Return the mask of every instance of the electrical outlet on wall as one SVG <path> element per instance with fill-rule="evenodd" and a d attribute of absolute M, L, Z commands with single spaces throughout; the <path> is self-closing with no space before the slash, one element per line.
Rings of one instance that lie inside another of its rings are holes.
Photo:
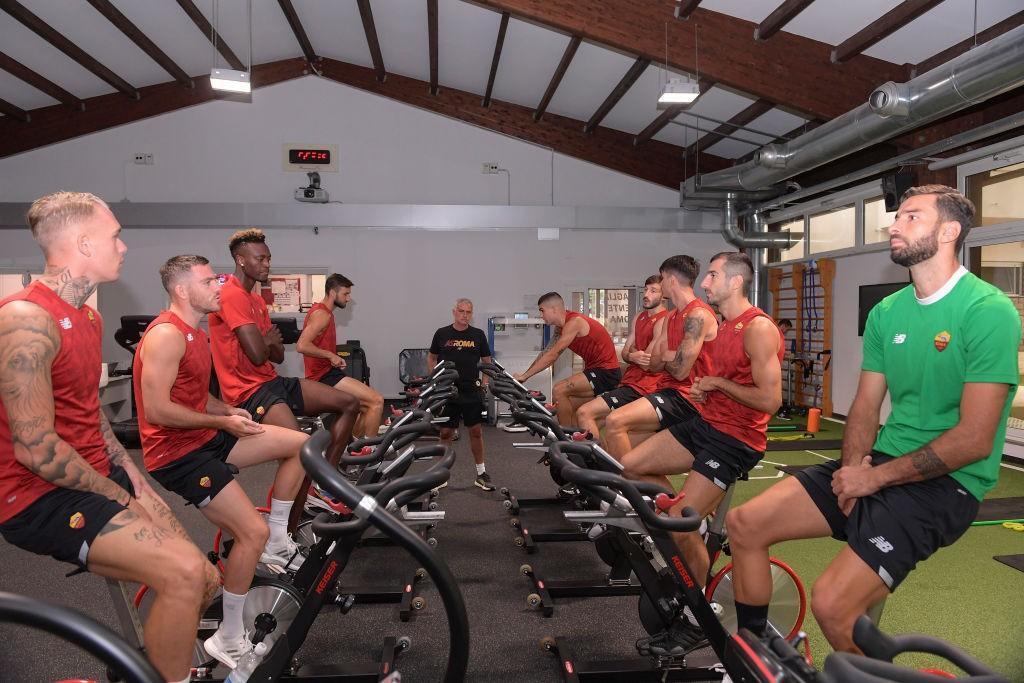
<path fill-rule="evenodd" d="M 154 155 L 151 153 L 147 153 L 144 155 L 145 161 L 145 165 L 154 165 Z"/>
<path fill-rule="evenodd" d="M 143 153 L 135 153 L 133 156 L 133 160 L 135 164 L 140 165 L 146 165 L 146 155 Z"/>
<path fill-rule="evenodd" d="M 482 166 L 482 174 L 497 174 L 499 170 L 499 164 L 490 162 L 484 162 Z"/>

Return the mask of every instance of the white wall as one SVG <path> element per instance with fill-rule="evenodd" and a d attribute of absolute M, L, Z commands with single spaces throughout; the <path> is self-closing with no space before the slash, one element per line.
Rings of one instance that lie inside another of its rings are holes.
<path fill-rule="evenodd" d="M 537 295 L 553 289 L 567 295 L 569 286 L 588 281 L 593 286 L 639 285 L 670 254 L 689 253 L 706 264 L 709 256 L 727 247 L 718 235 L 620 231 L 562 230 L 558 241 L 537 241 L 536 230 L 436 231 L 321 228 L 319 236 L 308 229 L 269 229 L 267 233 L 276 272 L 312 267 L 341 272 L 355 281 L 354 304 L 337 314 L 339 340 L 360 339 L 367 355 L 372 384 L 387 396 L 396 394 L 399 388 L 397 362 L 400 349 L 428 347 L 434 329 L 450 323 L 453 300 L 463 295 L 474 299 L 477 326 L 485 329 L 487 313 L 534 309 Z M 119 282 L 100 286 L 98 307 L 105 319 L 104 360 L 124 359 L 128 355 L 112 341 L 121 314 L 155 313 L 166 303 L 156 270 L 170 255 L 187 252 L 203 254 L 223 270 L 231 270 L 226 246 L 231 229 L 127 229 L 122 233 L 129 249 Z M 27 230 L 0 230 L 0 267 L 40 267 L 41 257 Z M 301 358 L 290 350 L 281 374 L 302 375 Z"/>
<path fill-rule="evenodd" d="M 353 203 L 436 204 L 506 204 L 506 176 L 481 174 L 481 162 L 494 162 L 511 171 L 511 204 L 678 207 L 678 191 L 643 181 L 480 128 L 320 78 L 311 76 L 255 90 L 251 103 L 213 101 L 0 160 L 0 201 L 29 201 L 56 188 L 90 191 L 112 202 L 126 199 L 137 202 L 291 202 L 295 188 L 307 184 L 306 174 L 282 171 L 282 143 L 338 144 L 340 173 L 322 173 L 322 183 L 333 199 Z M 154 166 L 138 166 L 130 161 L 137 152 L 154 154 Z"/>
<path fill-rule="evenodd" d="M 891 262 L 888 250 L 837 258 L 833 295 L 834 304 L 832 382 L 832 396 L 834 411 L 848 416 L 850 406 L 855 395 L 862 361 L 862 339 L 858 336 L 859 285 L 909 281 L 909 271 Z M 889 400 L 887 396 L 882 411 L 882 421 L 887 418 L 889 411 Z"/>

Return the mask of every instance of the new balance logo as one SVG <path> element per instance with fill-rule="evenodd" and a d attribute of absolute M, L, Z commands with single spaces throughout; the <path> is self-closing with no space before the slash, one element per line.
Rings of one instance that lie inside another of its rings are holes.
<path fill-rule="evenodd" d="M 895 344 L 903 344 L 908 336 L 904 333 L 899 333 L 894 336 L 892 343 Z"/>
<path fill-rule="evenodd" d="M 707 466 L 713 469 L 717 469 L 720 467 L 720 463 L 716 461 L 712 460 L 708 460 L 706 463 Z"/>
<path fill-rule="evenodd" d="M 192 333 L 187 333 L 186 338 L 188 342 L 192 342 L 194 339 L 194 337 Z"/>
<path fill-rule="evenodd" d="M 882 553 L 887 553 L 893 550 L 894 546 L 890 543 L 882 536 L 878 536 L 869 539 L 869 541 L 877 547 Z"/>
<path fill-rule="evenodd" d="M 67 317 L 63 317 L 59 322 L 60 327 L 65 330 L 68 330 L 72 328 L 72 321 Z"/>

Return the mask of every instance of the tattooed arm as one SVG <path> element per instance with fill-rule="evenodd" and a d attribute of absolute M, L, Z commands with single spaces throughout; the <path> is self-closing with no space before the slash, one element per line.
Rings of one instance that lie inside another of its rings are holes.
<path fill-rule="evenodd" d="M 693 365 L 702 350 L 705 339 L 717 333 L 717 322 L 707 310 L 697 309 L 686 317 L 684 321 L 684 335 L 672 359 L 666 356 L 671 353 L 666 351 L 665 364 L 664 369 L 678 381 L 684 381 L 689 375 Z"/>
<path fill-rule="evenodd" d="M 25 467 L 42 478 L 60 487 L 97 493 L 126 506 L 131 503 L 130 495 L 113 481 L 102 476 L 56 433 L 54 423 L 54 407 L 51 374 L 52 363 L 60 347 L 60 335 L 51 316 L 39 306 L 25 301 L 14 301 L 0 308 L 0 397 L 9 420 L 15 459 Z"/>

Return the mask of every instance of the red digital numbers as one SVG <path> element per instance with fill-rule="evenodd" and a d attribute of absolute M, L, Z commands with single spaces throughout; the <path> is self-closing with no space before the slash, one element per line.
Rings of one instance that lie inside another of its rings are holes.
<path fill-rule="evenodd" d="M 289 163 L 302 164 L 331 164 L 331 159 L 330 150 L 315 150 L 289 149 Z"/>

